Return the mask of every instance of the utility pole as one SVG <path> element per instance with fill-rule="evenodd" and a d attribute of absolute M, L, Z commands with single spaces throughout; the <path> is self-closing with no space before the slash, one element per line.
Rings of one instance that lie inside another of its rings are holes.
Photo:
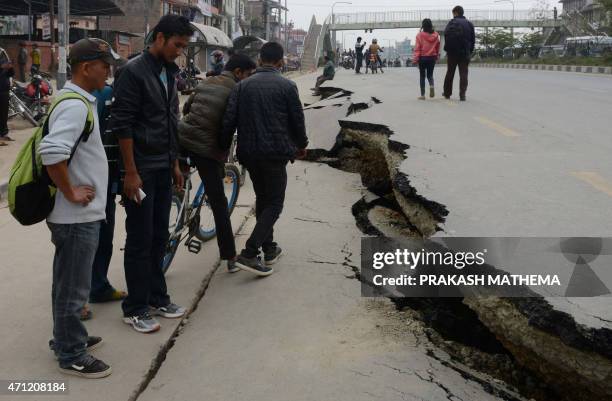
<path fill-rule="evenodd" d="M 148 19 L 149 15 L 149 1 L 147 0 L 143 0 L 145 7 L 144 23 L 144 27 L 143 31 L 144 31 L 145 42 L 146 42 L 146 38 L 148 34 L 149 30 L 149 23 Z"/>
<path fill-rule="evenodd" d="M 50 43 L 51 55 L 50 70 L 51 72 L 55 71 L 56 64 L 56 60 L 55 43 L 56 42 L 54 22 L 55 10 L 54 0 L 49 0 L 49 9 L 50 31 Z"/>
<path fill-rule="evenodd" d="M 32 15 L 31 0 L 27 0 L 28 8 L 28 41 L 30 42 L 32 39 Z"/>
<path fill-rule="evenodd" d="M 288 17 L 287 0 L 285 0 L 284 7 L 285 5 L 285 52 L 288 52 L 289 42 L 289 30 Z"/>
<path fill-rule="evenodd" d="M 69 41 L 69 0 L 58 0 L 58 23 L 59 45 L 59 66 L 57 80 L 57 85 L 58 89 L 62 89 L 66 81 L 67 73 L 66 75 L 67 67 L 67 56 Z"/>
<path fill-rule="evenodd" d="M 270 40 L 270 26 L 269 15 L 270 17 L 271 8 L 269 7 L 268 0 L 264 0 L 265 20 L 265 40 L 268 41 Z"/>

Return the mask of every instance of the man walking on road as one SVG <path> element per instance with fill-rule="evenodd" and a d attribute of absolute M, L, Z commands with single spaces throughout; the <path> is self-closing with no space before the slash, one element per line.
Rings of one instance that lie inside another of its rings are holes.
<path fill-rule="evenodd" d="M 187 310 L 170 301 L 162 268 L 162 263 L 169 234 L 168 228 L 172 197 L 172 180 L 177 189 L 181 189 L 185 181 L 177 160 L 178 146 L 177 130 L 179 101 L 175 81 L 178 68 L 174 61 L 188 44 L 193 32 L 188 19 L 177 15 L 165 15 L 153 29 L 153 42 L 141 55 L 129 61 L 123 68 L 115 84 L 115 100 L 111 113 L 113 132 L 118 138 L 122 158 L 124 203 L 126 211 L 126 239 L 124 264 L 128 294 L 122 305 L 125 324 L 129 324 L 138 332 L 147 333 L 159 330 L 161 326 L 152 315 L 168 318 L 181 318 Z"/>
<path fill-rule="evenodd" d="M 355 70 L 357 74 L 358 74 L 362 73 L 360 72 L 363 62 L 363 53 L 366 42 L 362 42 L 362 38 L 358 36 L 355 46 L 356 62 L 356 66 Z"/>
<path fill-rule="evenodd" d="M 72 46 L 69 57 L 73 77 L 59 94 L 76 93 L 80 98 L 61 100 L 48 117 L 48 134 L 42 138 L 39 148 L 39 153 L 50 177 L 58 189 L 53 210 L 47 218 L 47 222 L 55 248 L 52 291 L 53 339 L 49 344 L 59 359 L 60 372 L 87 378 L 101 378 L 111 374 L 111 367 L 89 354 L 88 350 L 101 343 L 101 337 L 90 337 L 80 318 L 80 313 L 87 300 L 90 288 L 93 260 L 98 246 L 100 225 L 105 218 L 106 194 L 108 171 L 106 157 L 99 130 L 99 123 L 93 111 L 96 106 L 96 98 L 92 95 L 93 91 L 103 88 L 110 71 L 109 64 L 115 64 L 119 58 L 111 49 L 109 44 L 99 39 L 82 39 Z M 88 121 L 93 121 L 93 127 L 89 126 Z"/>
<path fill-rule="evenodd" d="M 454 78 L 456 68 L 459 67 L 460 83 L 460 100 L 465 102 L 468 83 L 468 67 L 475 45 L 475 33 L 473 24 L 464 17 L 464 9 L 460 6 L 455 6 L 452 11 L 454 18 L 448 23 L 444 33 L 445 37 L 445 42 L 444 49 L 447 54 L 447 71 L 444 83 L 444 89 L 443 96 L 447 99 L 451 98 Z"/>
<path fill-rule="evenodd" d="M 221 149 L 229 149 L 235 130 L 238 129 L 237 156 L 242 164 L 246 166 L 252 181 L 256 196 L 256 225 L 244 248 L 236 261 L 237 266 L 244 270 L 263 276 L 272 275 L 273 269 L 269 267 L 277 261 L 283 251 L 274 241 L 273 228 L 283 209 L 287 179 L 286 165 L 289 160 L 305 157 L 308 140 L 306 134 L 303 110 L 296 84 L 279 74 L 283 64 L 283 48 L 279 43 L 268 42 L 260 49 L 260 66 L 253 76 L 239 83 L 233 90 L 229 100 L 223 123 L 223 131 L 220 143 Z M 261 248 L 264 254 L 264 263 L 258 258 Z"/>
<path fill-rule="evenodd" d="M 179 142 L 196 164 L 199 174 L 206 189 L 206 195 L 213 212 L 217 236 L 217 241 L 220 252 L 220 258 L 227 261 L 228 270 L 231 274 L 240 270 L 235 264 L 236 250 L 233 231 L 228 208 L 228 203 L 224 190 L 224 180 L 225 176 L 224 165 L 227 158 L 227 152 L 222 150 L 219 145 L 219 138 L 221 134 L 223 119 L 228 99 L 233 88 L 241 81 L 249 77 L 256 68 L 254 61 L 248 56 L 234 53 L 225 66 L 224 70 L 220 75 L 206 79 L 198 85 L 195 92 L 186 103 L 183 109 L 184 117 L 179 124 Z"/>

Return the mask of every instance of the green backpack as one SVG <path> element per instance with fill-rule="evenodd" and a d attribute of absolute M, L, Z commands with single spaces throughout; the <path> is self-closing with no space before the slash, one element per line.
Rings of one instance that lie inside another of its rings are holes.
<path fill-rule="evenodd" d="M 10 213 L 23 225 L 30 225 L 38 223 L 46 219 L 53 209 L 57 189 L 47 173 L 38 150 L 41 140 L 49 133 L 48 121 L 51 114 L 57 105 L 64 100 L 73 99 L 80 99 L 87 105 L 88 113 L 86 123 L 82 133 L 72 149 L 68 163 L 69 165 L 81 140 L 87 141 L 89 135 L 94 129 L 94 114 L 89 101 L 81 95 L 75 92 L 66 92 L 56 97 L 44 119 L 43 125 L 36 128 L 33 135 L 22 147 L 11 169 L 8 187 L 8 197 Z"/>

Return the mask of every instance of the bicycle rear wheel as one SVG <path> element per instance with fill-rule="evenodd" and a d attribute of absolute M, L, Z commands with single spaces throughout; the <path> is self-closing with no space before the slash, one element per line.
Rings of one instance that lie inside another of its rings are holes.
<path fill-rule="evenodd" d="M 229 214 L 231 215 L 233 211 L 237 201 L 240 189 L 240 171 L 236 165 L 227 163 L 225 167 L 224 190 L 228 203 Z M 196 233 L 197 238 L 202 241 L 208 241 L 216 236 L 216 230 L 213 213 L 209 203 L 205 195 L 204 204 L 203 203 L 200 213 L 200 225 L 199 229 Z"/>
<path fill-rule="evenodd" d="M 185 212 L 184 209 L 181 214 L 182 198 L 178 195 L 173 195 L 171 209 L 169 228 L 170 235 L 180 230 L 184 221 L 183 216 Z M 173 260 L 180 243 L 179 238 L 168 240 L 162 263 L 162 270 L 165 275 Z"/>

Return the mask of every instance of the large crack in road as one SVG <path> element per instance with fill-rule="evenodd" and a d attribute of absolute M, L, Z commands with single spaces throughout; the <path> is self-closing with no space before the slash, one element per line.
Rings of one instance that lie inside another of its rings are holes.
<path fill-rule="evenodd" d="M 544 401 L 563 401 L 612 399 L 612 346 L 612 332 L 607 329 L 588 329 L 576 323 L 570 315 L 555 310 L 542 298 L 525 298 L 472 297 L 468 298 L 409 298 L 393 299 L 398 309 L 409 308 L 420 312 L 421 319 L 433 330 L 428 337 L 437 346 L 452 356 L 454 361 L 445 361 L 464 376 L 481 384 L 486 391 L 502 398 L 512 400 L 521 398 L 510 388 L 515 387 L 524 397 Z M 410 145 L 391 140 L 394 133 L 387 126 L 356 121 L 339 120 L 340 130 L 332 149 L 312 149 L 309 154 L 309 161 L 325 163 L 334 168 L 360 175 L 363 185 L 371 192 L 353 205 L 352 210 L 357 226 L 364 234 L 373 236 L 418 237 L 427 238 L 439 231 L 449 212 L 444 205 L 420 195 L 410 182 L 409 176 L 398 170 Z M 323 98 L 343 97 L 349 103 L 347 116 L 381 104 L 377 98 L 369 103 L 351 101 L 351 92 L 338 88 L 328 88 L 323 91 Z M 507 384 L 500 386 L 500 382 L 469 373 L 469 369 L 484 372 Z M 354 278 L 360 279 L 359 268 L 353 267 Z M 430 356 L 439 359 L 432 350 Z M 457 368 L 457 361 L 465 368 Z"/>

